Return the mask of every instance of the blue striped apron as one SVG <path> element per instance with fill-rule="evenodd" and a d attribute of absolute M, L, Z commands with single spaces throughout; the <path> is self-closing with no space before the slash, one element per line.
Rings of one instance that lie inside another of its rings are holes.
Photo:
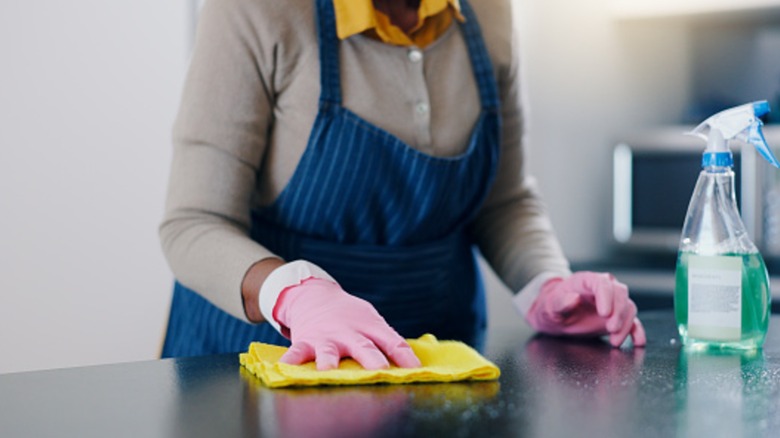
<path fill-rule="evenodd" d="M 367 299 L 399 334 L 407 338 L 432 333 L 441 339 L 459 339 L 479 349 L 483 343 L 486 324 L 485 296 L 467 228 L 486 196 L 494 178 L 498 161 L 500 124 L 498 95 L 492 67 L 475 15 L 467 2 L 460 0 L 466 22 L 461 24 L 479 91 L 482 110 L 464 153 L 454 157 L 433 157 L 412 148 L 393 135 L 369 123 L 342 106 L 338 41 L 332 0 L 316 0 L 321 69 L 320 108 L 305 151 L 288 185 L 272 205 L 252 212 L 251 238 L 287 260 L 303 259 L 315 263 L 332 275 L 348 293 Z M 245 350 L 251 341 L 290 345 L 268 324 L 248 324 L 234 318 L 177 282 L 162 357 L 201 355 Z"/>

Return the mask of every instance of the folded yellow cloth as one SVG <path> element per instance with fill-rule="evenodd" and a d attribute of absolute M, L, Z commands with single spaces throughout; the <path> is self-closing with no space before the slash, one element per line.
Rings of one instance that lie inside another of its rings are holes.
<path fill-rule="evenodd" d="M 291 365 L 277 362 L 288 348 L 256 342 L 250 345 L 248 352 L 240 354 L 240 363 L 250 372 L 260 378 L 265 385 L 272 388 L 290 386 L 347 385 L 386 383 L 449 382 L 469 380 L 497 380 L 500 374 L 499 368 L 466 344 L 458 341 L 439 341 L 433 335 L 427 334 L 419 338 L 407 340 L 423 366 L 417 368 L 403 368 L 392 366 L 388 369 L 376 370 L 367 370 L 351 359 L 343 359 L 336 370 L 317 371 L 314 362 L 298 365 Z"/>

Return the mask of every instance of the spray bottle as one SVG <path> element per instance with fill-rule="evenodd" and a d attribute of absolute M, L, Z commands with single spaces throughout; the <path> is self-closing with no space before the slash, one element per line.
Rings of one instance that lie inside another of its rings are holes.
<path fill-rule="evenodd" d="M 702 167 L 685 218 L 676 267 L 675 312 L 679 333 L 686 348 L 699 349 L 756 349 L 763 345 L 769 322 L 771 299 L 768 273 L 762 257 L 749 236 L 738 212 L 734 190 L 733 158 L 729 148 L 729 141 L 738 140 L 753 145 L 763 157 L 776 167 L 780 166 L 764 138 L 759 117 L 769 112 L 767 101 L 758 101 L 725 110 L 710 117 L 688 134 L 704 139 L 707 143 L 702 159 Z"/>

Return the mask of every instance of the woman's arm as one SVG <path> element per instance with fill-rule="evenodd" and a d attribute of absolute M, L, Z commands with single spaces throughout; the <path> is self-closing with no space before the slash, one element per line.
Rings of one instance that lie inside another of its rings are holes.
<path fill-rule="evenodd" d="M 270 37 L 258 37 L 256 24 L 248 17 L 258 17 L 258 12 L 246 10 L 257 6 L 257 2 L 237 0 L 206 1 L 200 16 L 196 41 L 173 132 L 173 154 L 164 219 L 159 230 L 163 251 L 176 278 L 220 308 L 239 318 L 258 320 L 255 311 L 246 312 L 256 298 L 256 292 L 244 295 L 243 291 L 262 282 L 269 263 L 257 263 L 275 256 L 249 238 L 251 204 L 256 187 L 257 173 L 267 148 L 273 116 L 274 89 L 272 80 L 274 72 L 273 41 Z"/>

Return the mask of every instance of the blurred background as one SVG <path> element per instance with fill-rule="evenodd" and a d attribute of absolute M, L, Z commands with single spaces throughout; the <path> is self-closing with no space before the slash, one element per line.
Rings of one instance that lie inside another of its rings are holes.
<path fill-rule="evenodd" d="M 156 228 L 161 219 L 170 157 L 170 134 L 187 65 L 199 5 L 197 0 L 72 1 L 36 0 L 6 0 L 0 3 L 0 310 L 0 373 L 151 359 L 158 356 L 169 304 L 172 276 L 161 253 Z M 629 247 L 614 239 L 613 150 L 617 144 L 663 131 L 678 132 L 715 111 L 750 100 L 767 99 L 780 110 L 780 0 L 592 0 L 584 3 L 559 0 L 514 0 L 522 51 L 531 167 L 546 198 L 555 228 L 574 267 L 626 268 L 615 260 L 657 250 Z M 510 308 L 501 304 L 508 296 L 491 276 L 493 325 L 518 324 Z M 657 287 L 669 299 L 674 259 L 664 252 Z M 626 278 L 643 273 L 641 268 L 626 270 Z"/>

